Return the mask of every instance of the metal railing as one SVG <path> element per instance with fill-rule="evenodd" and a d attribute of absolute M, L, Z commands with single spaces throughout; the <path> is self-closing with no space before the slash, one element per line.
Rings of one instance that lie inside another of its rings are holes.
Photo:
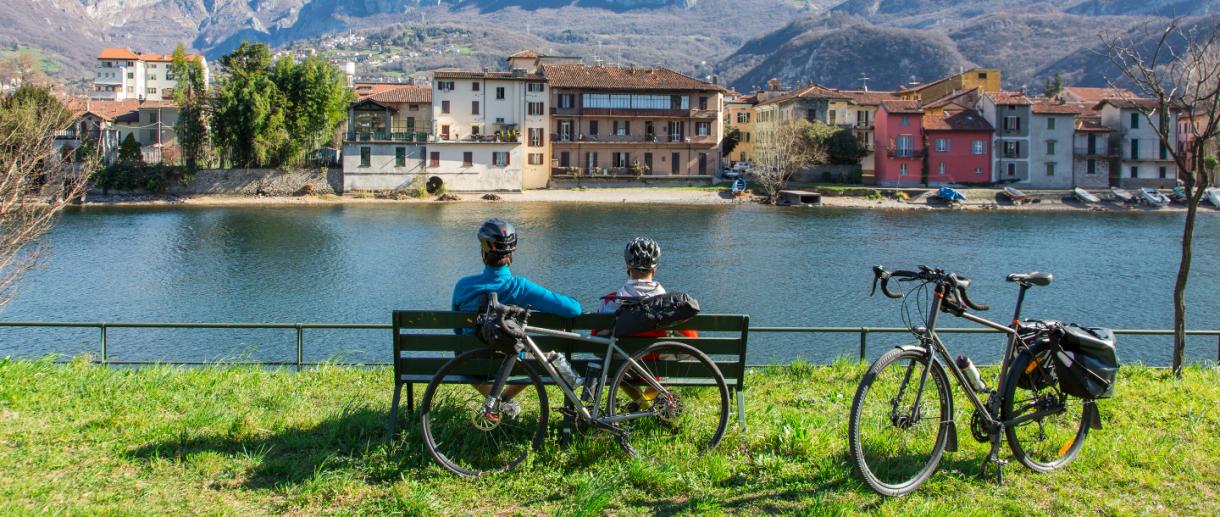
<path fill-rule="evenodd" d="M 298 371 L 307 366 L 316 366 L 324 363 L 304 361 L 305 330 L 392 330 L 391 324 L 361 323 L 248 323 L 230 322 L 208 323 L 154 322 L 38 322 L 0 321 L 0 328 L 87 328 L 97 329 L 99 333 L 100 358 L 91 362 L 109 365 L 144 365 L 161 364 L 184 365 L 218 365 L 249 364 L 273 366 L 294 366 Z M 168 360 L 148 361 L 111 361 L 109 351 L 108 330 L 119 328 L 172 329 L 224 329 L 295 330 L 295 361 L 197 361 L 193 362 Z M 897 334 L 910 333 L 909 329 L 901 327 L 815 327 L 793 326 L 754 326 L 747 329 L 752 333 L 825 334 L 859 334 L 859 360 L 866 360 L 869 334 Z M 1112 329 L 1116 335 L 1158 336 L 1171 336 L 1174 332 L 1169 329 Z M 996 330 L 985 328 L 938 328 L 936 332 L 947 334 L 999 334 Z M 1217 336 L 1217 361 L 1220 362 L 1220 329 L 1196 329 L 1186 331 L 1186 336 Z M 341 364 L 353 366 L 389 366 L 391 362 L 338 363 L 328 362 L 327 364 Z"/>

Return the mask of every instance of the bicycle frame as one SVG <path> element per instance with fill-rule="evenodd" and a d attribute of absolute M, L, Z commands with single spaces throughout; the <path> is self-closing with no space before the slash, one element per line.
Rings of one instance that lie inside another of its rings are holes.
<path fill-rule="evenodd" d="M 643 411 L 605 417 L 600 416 L 600 399 L 608 377 L 610 364 L 615 356 L 621 357 L 641 374 L 648 371 L 617 345 L 617 339 L 613 337 L 586 336 L 577 333 L 543 328 L 526 325 L 524 329 L 527 335 L 523 342 L 525 349 L 521 353 L 507 357 L 501 367 L 494 386 L 489 393 L 485 408 L 490 408 L 499 397 L 511 367 L 516 361 L 525 361 L 525 354 L 531 354 L 561 390 L 566 400 L 572 404 L 580 418 L 593 422 L 607 424 L 650 416 L 655 413 Z M 569 385 L 550 362 L 545 359 L 546 353 L 530 338 L 529 334 L 540 335 L 590 343 L 607 345 L 607 352 L 602 360 L 601 377 L 591 399 L 595 401 L 592 411 L 588 410 L 575 391 L 579 387 Z M 652 375 L 639 375 L 645 383 L 662 394 L 668 395 L 669 391 L 651 376 Z"/>

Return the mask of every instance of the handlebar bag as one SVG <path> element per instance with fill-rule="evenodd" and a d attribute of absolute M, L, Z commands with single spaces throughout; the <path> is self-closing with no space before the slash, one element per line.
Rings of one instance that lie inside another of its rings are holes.
<path fill-rule="evenodd" d="M 667 293 L 637 300 L 621 299 L 616 315 L 612 332 L 615 337 L 624 337 L 644 332 L 672 328 L 690 319 L 700 312 L 698 301 L 686 293 Z"/>
<path fill-rule="evenodd" d="M 513 316 L 513 309 L 514 308 L 485 300 L 476 319 L 476 336 L 485 344 L 495 350 L 508 354 L 516 353 L 520 343 L 525 337 L 525 332 L 521 325 Z"/>
<path fill-rule="evenodd" d="M 1070 395 L 1086 399 L 1108 398 L 1112 396 L 1119 367 L 1113 332 L 1108 329 L 1082 326 L 1071 324 L 1061 327 L 1058 343 L 1058 349 L 1054 355 L 1056 372 L 1062 390 Z"/>

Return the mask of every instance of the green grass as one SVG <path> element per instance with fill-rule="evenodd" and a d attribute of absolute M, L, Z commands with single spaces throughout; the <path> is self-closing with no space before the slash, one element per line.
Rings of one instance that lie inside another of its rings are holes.
<path fill-rule="evenodd" d="M 1042 476 L 1010 464 L 1004 486 L 977 474 L 986 447 L 968 438 L 966 402 L 960 399 L 957 412 L 962 448 L 948 455 L 930 482 L 906 498 L 884 499 L 872 493 L 853 475 L 846 454 L 846 416 L 863 366 L 849 361 L 821 367 L 803 363 L 759 369 L 748 376 L 747 407 L 750 429 L 743 436 L 733 424 L 721 446 L 709 456 L 676 456 L 657 464 L 626 458 L 604 434 L 581 435 L 567 451 L 552 446 L 531 457 L 519 471 L 479 480 L 459 479 L 432 465 L 420 442 L 414 419 L 404 416 L 405 436 L 390 447 L 385 440 L 391 372 L 327 367 L 301 373 L 240 367 L 109 369 L 80 361 L 63 366 L 46 361 L 0 360 L 0 514 L 397 514 L 677 514 L 698 515 L 779 513 L 824 514 L 875 512 L 886 514 L 1155 514 L 1216 515 L 1220 507 L 1220 369 L 1195 367 L 1179 382 L 1160 370 L 1128 365 L 1121 373 L 1118 397 L 1100 403 L 1105 429 L 1091 432 L 1081 457 L 1064 471 Z"/>
<path fill-rule="evenodd" d="M 62 71 L 62 64 L 52 59 L 45 57 L 41 49 L 30 47 L 21 47 L 14 49 L 0 50 L 0 60 L 7 59 L 14 59 L 19 55 L 25 54 L 30 55 L 37 60 L 40 69 L 44 72 L 52 74 Z"/>

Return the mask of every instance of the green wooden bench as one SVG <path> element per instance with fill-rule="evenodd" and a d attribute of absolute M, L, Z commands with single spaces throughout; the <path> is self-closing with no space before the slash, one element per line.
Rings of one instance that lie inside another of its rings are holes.
<path fill-rule="evenodd" d="M 453 329 L 473 326 L 476 314 L 445 311 L 393 311 L 393 358 L 395 383 L 389 425 L 391 438 L 397 436 L 398 413 L 403 386 L 407 387 L 407 411 L 414 412 L 414 384 L 428 385 L 437 371 L 457 353 L 485 347 L 475 336 L 455 335 Z M 717 365 L 736 400 L 738 424 L 743 432 L 747 429 L 744 408 L 744 379 L 749 320 L 748 315 L 700 315 L 681 325 L 685 329 L 698 331 L 701 337 L 625 338 L 617 342 L 625 352 L 634 353 L 657 341 L 674 341 L 691 344 L 709 356 Z M 568 318 L 539 313 L 531 316 L 529 324 L 536 327 L 567 330 L 584 333 L 590 330 L 611 328 L 613 321 L 613 314 L 589 314 Z M 566 354 L 577 372 L 583 373 L 595 353 L 605 353 L 603 345 L 535 335 L 532 339 L 544 350 L 556 350 Z M 683 379 L 681 385 L 710 385 L 713 381 L 710 374 L 705 377 L 694 376 Z M 543 382 L 552 383 L 543 371 Z"/>

